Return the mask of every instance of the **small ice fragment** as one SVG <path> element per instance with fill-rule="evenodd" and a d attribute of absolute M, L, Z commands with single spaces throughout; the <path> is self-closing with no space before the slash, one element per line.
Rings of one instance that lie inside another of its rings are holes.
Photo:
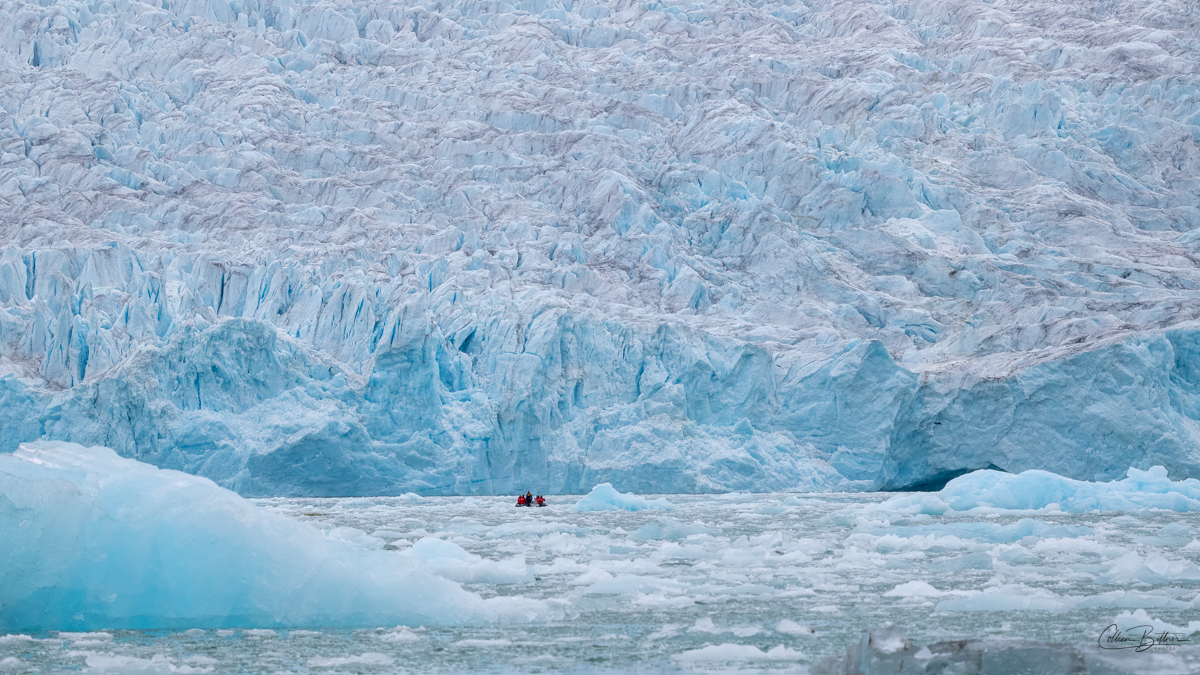
<path fill-rule="evenodd" d="M 782 619 L 776 626 L 775 630 L 780 633 L 791 635 L 806 636 L 810 636 L 815 634 L 815 630 L 812 628 L 788 619 Z"/>
<path fill-rule="evenodd" d="M 513 644 L 510 640 L 504 639 L 465 639 L 453 643 L 453 646 L 464 648 L 473 648 L 482 649 L 507 647 Z"/>
<path fill-rule="evenodd" d="M 605 570 L 600 568 L 595 568 L 581 575 L 570 582 L 573 585 L 591 585 L 596 583 L 613 579 L 613 575 Z"/>
<path fill-rule="evenodd" d="M 667 517 L 663 517 L 644 525 L 631 534 L 629 538 L 636 541 L 661 540 L 681 540 L 696 534 L 711 534 L 711 530 L 699 523 L 688 525 L 684 524 L 677 520 Z"/>
<path fill-rule="evenodd" d="M 264 639 L 277 637 L 276 631 L 269 629 L 245 629 L 242 633 L 243 637 L 256 638 L 260 638 Z"/>
<path fill-rule="evenodd" d="M 886 597 L 937 597 L 945 594 L 926 582 L 917 580 L 895 586 L 897 587 L 883 594 Z"/>
<path fill-rule="evenodd" d="M 620 510 L 634 511 L 641 510 L 673 510 L 674 506 L 664 498 L 651 500 L 641 496 L 629 493 L 620 493 L 608 483 L 603 483 L 593 488 L 591 492 L 573 506 L 572 510 L 578 512 Z"/>
<path fill-rule="evenodd" d="M 1200 630 L 1200 621 L 1189 621 L 1186 626 L 1178 626 L 1156 618 L 1139 608 L 1131 612 L 1125 611 L 1116 616 L 1112 621 L 1121 631 L 1132 630 L 1146 626 L 1150 626 L 1155 633 L 1168 632 L 1181 637 L 1185 637 Z"/>
<path fill-rule="evenodd" d="M 393 664 L 393 659 L 389 656 L 379 653 L 365 653 L 357 656 L 339 657 L 311 657 L 308 661 L 308 666 L 318 668 L 337 667 L 352 665 L 384 666 Z"/>
<path fill-rule="evenodd" d="M 347 527 L 338 527 L 326 532 L 326 537 L 346 542 L 365 549 L 374 550 L 383 548 L 385 542 L 381 538 L 370 535 L 363 531 L 355 528 Z"/>
<path fill-rule="evenodd" d="M 378 636 L 380 640 L 391 643 L 407 643 L 420 641 L 422 638 L 406 626 L 400 626 L 393 630 Z"/>
<path fill-rule="evenodd" d="M 647 643 L 666 638 L 672 637 L 678 635 L 680 632 L 681 624 L 666 624 L 663 627 L 647 636 L 646 641 Z"/>
<path fill-rule="evenodd" d="M 726 643 L 719 645 L 712 645 L 699 649 L 686 651 L 671 658 L 675 660 L 686 662 L 732 662 L 755 661 L 793 661 L 806 659 L 802 652 L 779 645 L 765 652 L 754 646 Z"/>

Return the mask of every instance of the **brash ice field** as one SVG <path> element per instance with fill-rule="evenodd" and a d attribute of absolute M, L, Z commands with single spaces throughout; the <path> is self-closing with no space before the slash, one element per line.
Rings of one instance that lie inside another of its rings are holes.
<path fill-rule="evenodd" d="M 250 502 L 204 479 L 121 458 L 109 449 L 39 442 L 0 459 L 0 541 L 19 541 L 33 528 L 41 546 L 7 553 L 0 571 L 0 668 L 3 672 L 176 673 L 711 673 L 967 675 L 1177 675 L 1200 672 L 1200 594 L 1200 480 L 1173 481 L 1159 468 L 1131 472 L 1120 481 L 1089 484 L 1034 470 L 1018 475 L 985 470 L 955 479 L 941 492 L 892 495 L 876 493 L 672 495 L 651 500 L 601 486 L 585 496 L 552 497 L 547 508 L 515 508 L 508 497 L 274 498 Z M 864 627 L 903 626 L 875 631 L 865 670 L 845 667 Z M 1140 652 L 1103 637 L 1126 636 L 1137 646 L 1148 632 L 1154 646 Z"/>

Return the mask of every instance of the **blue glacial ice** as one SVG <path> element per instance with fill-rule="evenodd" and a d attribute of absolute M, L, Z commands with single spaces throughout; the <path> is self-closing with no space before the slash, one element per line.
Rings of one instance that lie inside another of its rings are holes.
<path fill-rule="evenodd" d="M 639 495 L 618 492 L 611 484 L 606 483 L 595 486 L 591 491 L 572 506 L 572 510 L 577 512 L 606 511 L 622 510 L 627 511 L 652 510 L 673 510 L 674 506 L 665 498 L 648 499 Z"/>
<path fill-rule="evenodd" d="M 879 505 L 880 510 L 909 510 L 920 513 L 938 515 L 953 511 L 988 510 L 1046 510 L 1070 513 L 1085 513 L 1095 511 L 1129 511 L 1147 509 L 1158 509 L 1184 513 L 1200 512 L 1200 480 L 1190 478 L 1179 481 L 1170 481 L 1166 468 L 1155 466 L 1146 471 L 1130 468 L 1126 479 L 1104 482 L 1079 481 L 1041 470 L 1029 470 L 1016 475 L 993 470 L 981 470 L 953 479 L 939 492 L 895 497 Z"/>
<path fill-rule="evenodd" d="M 442 555 L 430 556 L 421 541 L 408 556 L 371 550 L 257 506 L 206 479 L 121 458 L 110 449 L 41 441 L 0 456 L 0 599 L 0 632 L 56 629 L 266 627 L 316 627 L 476 623 L 553 618 L 553 609 L 540 600 L 517 598 L 484 600 L 448 579 L 454 577 L 504 583 L 504 575 L 524 577 L 524 560 L 488 564 L 446 541 Z"/>
<path fill-rule="evenodd" d="M 118 2 L 8 0 L 0 12 L 0 453 L 37 438 L 111 447 L 123 456 L 207 477 L 243 495 L 582 493 L 603 481 L 635 493 L 934 488 L 969 470 L 1045 470 L 1082 480 L 1109 480 L 1159 464 L 1176 476 L 1200 476 L 1200 23 L 1190 0 L 979 2 L 973 0 L 631 3 L 546 0 L 376 3 L 365 0 Z"/>

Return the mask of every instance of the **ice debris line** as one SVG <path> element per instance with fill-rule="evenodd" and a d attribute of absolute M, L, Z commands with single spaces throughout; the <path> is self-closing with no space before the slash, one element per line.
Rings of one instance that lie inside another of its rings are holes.
<path fill-rule="evenodd" d="M 432 556 L 427 543 L 413 556 L 361 548 L 283 515 L 267 511 L 208 480 L 122 458 L 109 449 L 57 442 L 24 444 L 17 452 L 0 455 L 0 594 L 0 632 L 57 629 L 143 628 L 355 626 L 439 624 L 546 619 L 554 616 L 544 602 L 521 598 L 485 599 L 434 573 L 443 569 L 469 578 L 482 569 L 479 561 L 448 541 Z"/>
<path fill-rule="evenodd" d="M 650 499 L 637 495 L 620 493 L 608 482 L 595 487 L 585 496 L 572 506 L 572 510 L 578 512 L 622 510 L 628 511 L 649 510 L 671 510 L 675 507 L 665 498 Z"/>
<path fill-rule="evenodd" d="M 1029 470 L 1016 475 L 992 470 L 983 470 L 953 479 L 938 493 L 897 497 L 880 504 L 875 509 L 881 511 L 909 510 L 932 515 L 941 515 L 950 511 L 987 510 L 1046 510 L 1080 513 L 1096 511 L 1131 511 L 1147 509 L 1159 509 L 1180 512 L 1200 512 L 1200 481 L 1190 478 L 1180 481 L 1171 481 L 1165 468 L 1156 466 L 1147 471 L 1130 468 L 1126 479 L 1109 482 L 1087 482 L 1074 480 L 1041 470 Z"/>
<path fill-rule="evenodd" d="M 244 495 L 507 494 L 538 484 L 545 493 L 581 493 L 602 482 L 637 492 L 935 487 L 967 469 L 1048 470 L 1077 479 L 1108 480 L 1158 464 L 1178 476 L 1200 476 L 1200 236 L 1200 19 L 1191 0 L 1036 0 L 1002 6 L 972 0 L 612 3 L 581 1 L 410 3 L 361 0 L 114 2 L 12 0 L 0 9 L 0 417 L 0 449 L 38 438 L 110 446 L 124 456 L 205 476 Z"/>

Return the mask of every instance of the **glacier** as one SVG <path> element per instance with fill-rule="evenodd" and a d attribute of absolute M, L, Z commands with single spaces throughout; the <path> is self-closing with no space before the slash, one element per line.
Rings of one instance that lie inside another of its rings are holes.
<path fill-rule="evenodd" d="M 1200 229 L 1200 17 L 1186 0 L 1111 2 L 946 0 L 635 2 L 461 0 L 424 2 L 201 0 L 0 1 L 0 453 L 37 439 L 109 446 L 123 456 L 208 478 L 245 496 L 581 493 L 600 483 L 639 493 L 787 490 L 935 489 L 971 469 L 1045 470 L 1083 481 L 1110 480 L 1160 464 L 1176 477 L 1200 477 Z"/>
<path fill-rule="evenodd" d="M 420 541 L 407 556 L 366 549 L 278 513 L 267 511 L 205 479 L 119 457 L 111 449 L 58 442 L 39 442 L 0 456 L 0 537 L 6 542 L 0 560 L 0 631 L 197 628 L 395 625 L 543 621 L 556 617 L 555 607 L 528 598 L 494 598 L 485 600 L 447 579 L 472 569 L 445 571 L 447 557 L 470 569 L 470 555 L 454 544 L 437 540 L 443 554 L 430 557 Z M 475 569 L 486 580 L 498 579 L 486 569 Z"/>

